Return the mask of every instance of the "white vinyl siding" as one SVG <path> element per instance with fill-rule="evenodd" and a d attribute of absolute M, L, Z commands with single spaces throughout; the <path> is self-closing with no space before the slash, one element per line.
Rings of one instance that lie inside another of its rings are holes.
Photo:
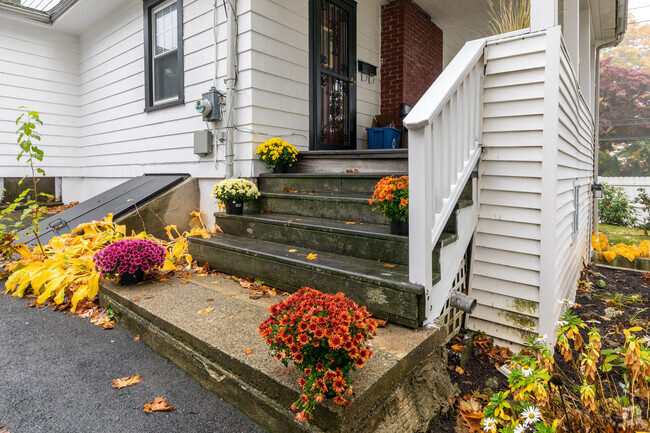
<path fill-rule="evenodd" d="M 487 59 L 484 98 L 484 155 L 479 167 L 479 220 L 476 233 L 471 294 L 478 299 L 478 306 L 466 322 L 469 328 L 483 330 L 509 344 L 523 344 L 528 333 L 521 328 L 528 326 L 552 338 L 555 323 L 563 308 L 555 300 L 574 297 L 576 283 L 588 245 L 591 213 L 591 199 L 590 186 L 593 181 L 593 140 L 594 124 L 590 110 L 578 88 L 578 83 L 558 28 L 553 29 L 504 42 L 489 44 L 486 50 Z M 573 233 L 574 209 L 574 185 L 578 186 L 578 231 Z"/>
<path fill-rule="evenodd" d="M 45 154 L 43 162 L 38 164 L 46 171 L 46 176 L 62 176 L 78 165 L 80 160 L 78 132 L 79 120 L 78 51 L 78 38 L 68 35 L 53 33 L 46 28 L 0 17 L 0 171 L 2 177 L 21 177 L 27 174 L 27 168 L 16 160 L 19 149 L 16 143 L 16 127 L 15 120 L 19 114 L 18 107 L 25 106 L 40 113 L 45 125 L 37 128 L 43 139 L 39 145 Z"/>

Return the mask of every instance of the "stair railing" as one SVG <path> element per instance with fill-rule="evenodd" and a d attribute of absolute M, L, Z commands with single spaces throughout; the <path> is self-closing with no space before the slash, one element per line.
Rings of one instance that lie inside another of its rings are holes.
<path fill-rule="evenodd" d="M 486 38 L 467 42 L 406 117 L 404 123 L 408 129 L 409 205 L 409 281 L 424 285 L 428 297 L 442 297 L 443 304 L 447 294 L 432 294 L 432 252 L 461 195 L 462 191 L 479 159 L 481 152 L 482 128 L 482 102 L 484 75 L 484 53 Z M 440 311 L 430 311 L 437 316 Z"/>

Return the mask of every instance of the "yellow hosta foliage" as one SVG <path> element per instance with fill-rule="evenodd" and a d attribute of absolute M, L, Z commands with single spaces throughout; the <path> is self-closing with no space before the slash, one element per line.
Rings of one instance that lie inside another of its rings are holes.
<path fill-rule="evenodd" d="M 53 297 L 55 303 L 60 305 L 64 302 L 66 295 L 70 296 L 71 311 L 75 311 L 79 301 L 85 298 L 91 300 L 96 296 L 99 287 L 100 273 L 94 269 L 93 257 L 96 252 L 116 241 L 129 238 L 142 239 L 149 239 L 162 245 L 168 250 L 163 270 L 174 270 L 179 263 L 191 264 L 192 259 L 187 250 L 187 237 L 198 235 L 205 237 L 211 236 L 202 225 L 193 227 L 190 232 L 179 233 L 175 226 L 166 227 L 170 241 L 161 241 L 143 232 L 126 237 L 126 227 L 112 222 L 112 213 L 102 221 L 82 224 L 77 227 L 70 233 L 55 237 L 43 248 L 43 255 L 38 248 L 31 250 L 24 244 L 16 248 L 21 258 L 9 265 L 10 275 L 5 284 L 7 293 L 13 293 L 13 296 L 23 297 L 29 288 L 37 298 L 37 302 L 42 303 Z M 200 220 L 200 214 L 194 211 L 192 215 Z M 172 229 L 178 236 L 171 236 Z"/>
<path fill-rule="evenodd" d="M 591 240 L 591 244 L 595 251 L 597 251 L 600 260 L 604 259 L 610 262 L 618 255 L 626 258 L 631 261 L 638 257 L 646 258 L 650 257 L 650 241 L 644 241 L 637 245 L 628 245 L 621 243 L 610 246 L 606 235 L 600 232 L 592 234 Z"/>

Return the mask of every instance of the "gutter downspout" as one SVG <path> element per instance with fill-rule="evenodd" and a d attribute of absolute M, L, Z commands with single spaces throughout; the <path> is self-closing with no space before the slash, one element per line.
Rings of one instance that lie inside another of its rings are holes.
<path fill-rule="evenodd" d="M 596 56 L 596 66 L 595 76 L 596 82 L 594 104 L 595 125 L 594 138 L 595 143 L 594 150 L 594 183 L 598 182 L 599 146 L 599 122 L 600 100 L 600 53 L 602 49 L 617 45 L 621 42 L 625 34 L 625 29 L 617 34 L 615 40 L 597 46 L 595 54 Z M 627 25 L 627 21 L 628 5 L 627 0 L 617 0 L 617 8 L 616 6 L 617 15 L 616 20 L 618 28 L 626 29 Z M 599 225 L 598 200 L 593 198 L 593 233 L 598 232 Z"/>
<path fill-rule="evenodd" d="M 237 81 L 237 0 L 227 0 L 227 4 L 230 5 L 230 12 L 226 8 L 227 18 L 228 37 L 227 64 L 227 76 L 225 80 L 226 88 L 227 124 L 226 129 L 227 133 L 225 151 L 225 160 L 226 168 L 225 175 L 226 179 L 234 177 L 234 142 L 235 122 L 234 115 L 235 89 Z"/>

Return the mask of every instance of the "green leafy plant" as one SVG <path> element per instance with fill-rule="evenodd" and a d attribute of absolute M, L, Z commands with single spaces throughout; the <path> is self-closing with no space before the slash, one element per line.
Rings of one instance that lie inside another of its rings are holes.
<path fill-rule="evenodd" d="M 610 224 L 620 226 L 636 226 L 637 220 L 635 209 L 631 206 L 631 202 L 622 188 L 609 185 L 603 183 L 603 198 L 598 201 L 598 206 L 600 221 L 606 224 Z"/>
<path fill-rule="evenodd" d="M 636 203 L 642 206 L 642 208 L 646 215 L 642 225 L 646 229 L 650 228 L 650 195 L 645 188 L 638 188 L 638 194 L 634 201 Z"/>
<path fill-rule="evenodd" d="M 17 235 L 21 230 L 25 229 L 36 237 L 41 253 L 43 253 L 43 248 L 39 236 L 39 222 L 47 208 L 38 205 L 38 197 L 53 198 L 48 194 L 38 192 L 37 183 L 37 173 L 44 176 L 45 172 L 41 167 L 35 167 L 36 161 L 42 162 L 45 153 L 34 144 L 42 139 L 36 129 L 38 125 L 43 125 L 38 112 L 30 110 L 22 105 L 19 109 L 24 110 L 15 121 L 19 127 L 17 131 L 17 142 L 20 148 L 17 158 L 19 162 L 24 156 L 31 172 L 32 188 L 28 188 L 22 191 L 16 199 L 0 212 L 0 257 L 7 259 L 18 251 L 13 247 L 19 239 Z M 23 212 L 17 220 L 11 215 L 17 210 L 19 206 L 23 206 Z M 23 183 L 27 176 L 20 180 L 19 184 Z"/>
<path fill-rule="evenodd" d="M 492 0 L 488 0 L 489 11 L 490 20 L 488 24 L 490 30 L 494 35 L 506 33 L 530 27 L 531 12 L 530 11 L 530 0 L 500 0 L 496 9 Z"/>

